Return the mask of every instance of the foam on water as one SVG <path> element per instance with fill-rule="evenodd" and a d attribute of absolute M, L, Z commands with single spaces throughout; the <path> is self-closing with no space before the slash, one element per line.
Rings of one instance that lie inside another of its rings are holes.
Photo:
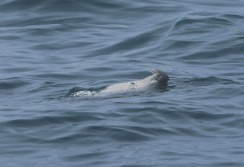
<path fill-rule="evenodd" d="M 87 96 L 93 96 L 99 94 L 95 91 L 84 90 L 76 92 L 75 92 L 70 95 L 73 97 Z"/>

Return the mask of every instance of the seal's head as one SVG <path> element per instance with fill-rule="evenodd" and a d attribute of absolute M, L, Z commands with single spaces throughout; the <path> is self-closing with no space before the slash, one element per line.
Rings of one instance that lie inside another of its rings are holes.
<path fill-rule="evenodd" d="M 153 75 L 151 76 L 150 77 L 151 83 L 155 85 L 156 88 L 161 88 L 166 87 L 168 82 L 169 78 L 167 74 L 157 69 L 155 69 L 151 71 Z"/>

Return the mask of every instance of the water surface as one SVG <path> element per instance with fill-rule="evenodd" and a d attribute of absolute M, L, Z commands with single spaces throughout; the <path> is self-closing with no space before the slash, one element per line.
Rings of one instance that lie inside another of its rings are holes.
<path fill-rule="evenodd" d="M 75 1 L 71 0 L 34 1 L 28 0 L 1 0 L 0 5 L 0 116 L 0 161 L 3 166 L 17 167 L 22 166 L 65 166 L 114 167 L 179 166 L 184 167 L 195 166 L 231 166 L 242 167 L 244 163 L 244 134 L 243 130 L 244 124 L 244 77 L 243 73 L 244 55 L 244 15 L 243 8 L 244 2 L 240 0 L 228 1 L 200 1 L 182 0 L 178 1 L 158 0 L 143 1 L 115 0 L 106 2 L 99 0 L 90 1 L 86 0 Z M 149 75 L 152 68 L 157 68 L 166 72 L 171 77 L 166 91 L 143 92 L 138 94 L 127 94 L 104 97 L 71 96 L 70 92 L 81 90 L 96 91 L 114 83 L 127 82 L 143 78 Z"/>

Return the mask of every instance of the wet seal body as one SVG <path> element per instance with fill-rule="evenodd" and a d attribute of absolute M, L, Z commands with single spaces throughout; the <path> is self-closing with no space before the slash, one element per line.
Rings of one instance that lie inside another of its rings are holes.
<path fill-rule="evenodd" d="M 151 71 L 152 75 L 149 76 L 141 80 L 138 80 L 130 82 L 120 83 L 112 85 L 107 87 L 103 90 L 99 92 L 100 96 L 102 94 L 108 94 L 121 93 L 135 91 L 141 91 L 151 89 L 158 89 L 166 87 L 169 79 L 168 75 L 161 71 L 157 69 Z"/>

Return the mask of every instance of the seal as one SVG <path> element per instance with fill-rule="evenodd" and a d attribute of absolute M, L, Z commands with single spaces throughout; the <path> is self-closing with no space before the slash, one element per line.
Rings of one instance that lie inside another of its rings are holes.
<path fill-rule="evenodd" d="M 101 94 L 107 94 L 122 93 L 134 91 L 139 91 L 155 89 L 165 88 L 167 85 L 169 78 L 167 74 L 157 69 L 155 69 L 150 72 L 153 74 L 141 80 L 131 81 L 133 82 L 118 83 L 107 87 L 98 93 Z"/>

